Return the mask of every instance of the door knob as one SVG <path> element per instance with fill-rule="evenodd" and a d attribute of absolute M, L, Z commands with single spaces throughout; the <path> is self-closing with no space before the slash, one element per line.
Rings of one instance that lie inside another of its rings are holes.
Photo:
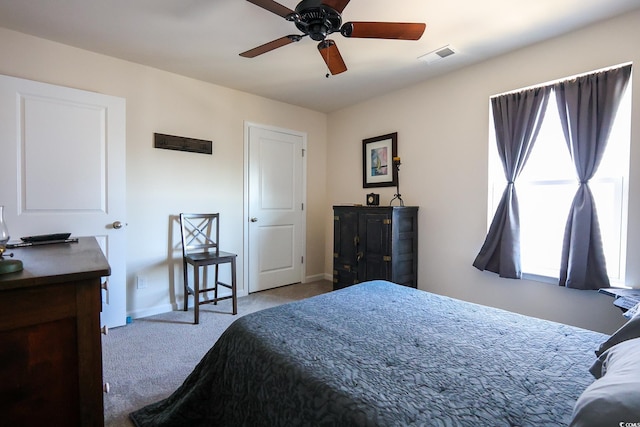
<path fill-rule="evenodd" d="M 115 229 L 121 229 L 123 226 L 122 222 L 118 221 L 114 221 L 116 222 L 113 222 L 112 227 Z"/>
<path fill-rule="evenodd" d="M 259 220 L 255 217 L 253 217 L 249 220 L 252 222 L 256 222 Z"/>

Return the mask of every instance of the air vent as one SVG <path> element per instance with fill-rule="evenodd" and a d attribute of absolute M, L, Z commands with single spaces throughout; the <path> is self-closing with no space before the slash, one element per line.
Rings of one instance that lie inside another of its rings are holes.
<path fill-rule="evenodd" d="M 422 56 L 418 57 L 418 59 L 427 63 L 433 63 L 439 61 L 456 53 L 456 51 L 450 44 L 445 46 L 437 49 Z"/>

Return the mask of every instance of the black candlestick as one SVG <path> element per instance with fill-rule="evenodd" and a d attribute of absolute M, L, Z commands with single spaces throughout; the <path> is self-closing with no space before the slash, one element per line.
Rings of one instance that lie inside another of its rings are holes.
<path fill-rule="evenodd" d="M 397 179 L 396 192 L 390 202 L 390 205 L 392 205 L 395 199 L 399 200 L 400 206 L 404 206 L 404 202 L 400 193 L 399 188 L 399 172 L 401 163 L 400 158 L 401 157 L 394 157 L 393 160 L 393 164 L 397 171 Z"/>

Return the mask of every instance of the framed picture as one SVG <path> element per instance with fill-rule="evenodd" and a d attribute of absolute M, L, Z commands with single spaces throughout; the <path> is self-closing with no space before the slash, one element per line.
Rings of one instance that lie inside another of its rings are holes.
<path fill-rule="evenodd" d="M 363 188 L 376 187 L 383 187 L 396 186 L 398 182 L 398 176 L 397 169 L 393 164 L 393 158 L 397 156 L 397 132 L 363 140 Z"/>

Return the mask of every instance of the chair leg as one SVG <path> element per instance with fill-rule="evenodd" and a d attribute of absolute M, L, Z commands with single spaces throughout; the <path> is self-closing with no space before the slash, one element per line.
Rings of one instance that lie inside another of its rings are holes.
<path fill-rule="evenodd" d="M 199 273 L 199 266 L 194 266 L 194 324 L 199 324 L 199 316 L 200 296 L 199 298 L 200 292 L 200 287 L 199 280 L 200 282 Z"/>
<path fill-rule="evenodd" d="M 188 279 L 187 262 L 183 260 L 183 283 L 184 301 L 184 305 L 183 309 L 184 311 L 188 311 Z"/>
<path fill-rule="evenodd" d="M 231 273 L 232 277 L 231 276 L 232 284 L 232 314 L 235 315 L 237 314 L 237 306 L 236 283 L 236 259 L 234 256 L 231 261 L 231 269 L 232 269 Z"/>
<path fill-rule="evenodd" d="M 215 270 L 214 275 L 214 305 L 217 305 L 218 294 L 219 270 L 219 266 L 220 265 L 216 264 L 214 266 Z"/>

